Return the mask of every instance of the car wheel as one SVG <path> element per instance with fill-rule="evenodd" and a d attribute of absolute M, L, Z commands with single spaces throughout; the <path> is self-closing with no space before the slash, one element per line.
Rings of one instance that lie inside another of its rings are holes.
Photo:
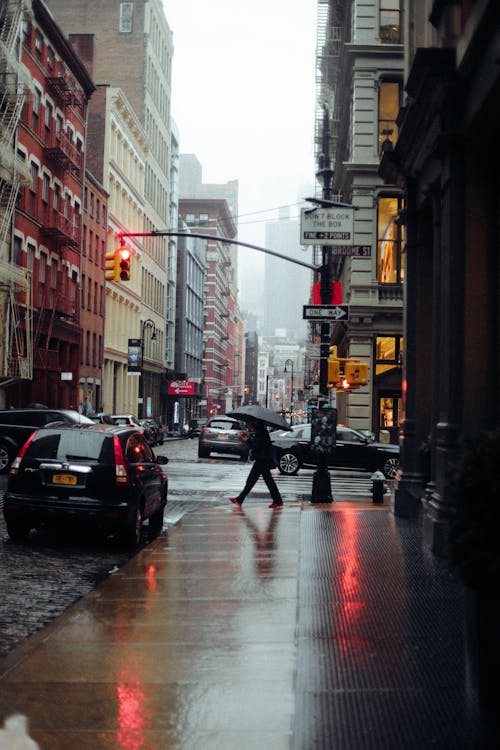
<path fill-rule="evenodd" d="M 138 547 L 141 538 L 142 522 L 142 513 L 139 506 L 135 506 L 131 515 L 130 519 L 123 528 L 120 535 L 121 540 L 127 549 L 134 549 Z"/>
<path fill-rule="evenodd" d="M 383 472 L 386 478 L 392 479 L 396 477 L 400 466 L 400 462 L 398 458 L 389 458 L 385 463 L 383 468 Z"/>
<path fill-rule="evenodd" d="M 149 517 L 149 527 L 150 533 L 154 535 L 158 535 L 162 531 L 164 518 L 164 512 L 166 500 L 162 502 L 161 508 Z"/>
<path fill-rule="evenodd" d="M 8 448 L 6 444 L 0 441 L 0 474 L 6 473 L 10 465 L 10 454 Z"/>
<path fill-rule="evenodd" d="M 300 468 L 300 460 L 296 454 L 291 451 L 286 451 L 279 456 L 278 463 L 278 468 L 280 473 L 291 476 L 297 474 Z"/>
<path fill-rule="evenodd" d="M 31 529 L 30 525 L 25 522 L 19 521 L 7 521 L 6 525 L 8 534 L 12 541 L 17 542 L 22 542 L 26 541 L 29 536 L 30 530 Z"/>
<path fill-rule="evenodd" d="M 205 450 L 207 449 L 199 448 L 198 451 L 198 457 L 201 458 L 208 458 L 210 455 L 210 451 Z"/>

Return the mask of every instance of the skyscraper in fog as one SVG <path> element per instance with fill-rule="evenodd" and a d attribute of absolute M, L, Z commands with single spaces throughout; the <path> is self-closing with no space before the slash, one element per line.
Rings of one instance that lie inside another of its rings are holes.
<path fill-rule="evenodd" d="M 304 267 L 266 254 L 265 259 L 264 286 L 264 313 L 263 336 L 274 336 L 276 329 L 286 329 L 288 338 L 300 339 L 305 337 L 307 329 L 306 323 L 302 318 L 302 306 L 309 303 L 310 292 L 312 281 L 312 272 Z M 289 211 L 287 207 L 280 209 L 279 219 L 266 224 L 265 241 L 266 248 L 305 262 L 311 262 L 311 250 L 304 251 L 300 245 L 300 229 L 299 220 L 289 218 Z"/>

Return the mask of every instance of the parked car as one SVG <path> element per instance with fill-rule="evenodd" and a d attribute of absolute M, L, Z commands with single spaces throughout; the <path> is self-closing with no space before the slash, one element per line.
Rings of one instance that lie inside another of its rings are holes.
<path fill-rule="evenodd" d="M 333 467 L 341 467 L 366 470 L 370 471 L 381 470 L 388 479 L 395 476 L 399 468 L 399 446 L 391 444 L 375 442 L 355 429 L 338 425 L 336 431 L 336 446 L 333 457 L 328 464 Z M 317 461 L 311 450 L 311 424 L 296 425 L 290 432 L 277 432 L 271 433 L 271 440 L 274 447 L 279 471 L 283 474 L 294 475 L 304 466 L 317 466 Z"/>
<path fill-rule="evenodd" d="M 239 456 L 242 461 L 247 461 L 249 450 L 246 442 L 244 438 L 247 434 L 246 428 L 242 422 L 226 416 L 220 416 L 209 419 L 207 423 L 201 430 L 199 438 L 198 453 L 198 458 L 208 458 L 212 452 L 215 453 L 230 454 Z"/>
<path fill-rule="evenodd" d="M 164 437 L 163 428 L 161 424 L 156 420 L 152 418 L 148 418 L 140 420 L 140 424 L 147 430 L 151 431 L 153 442 L 150 444 L 154 447 L 156 445 L 163 445 L 164 441 Z"/>
<path fill-rule="evenodd" d="M 155 442 L 153 431 L 149 427 L 145 426 L 135 417 L 131 414 L 115 414 L 111 416 L 115 424 L 132 426 L 142 433 L 143 433 L 150 446 L 153 446 Z"/>
<path fill-rule="evenodd" d="M 41 428 L 30 435 L 10 467 L 7 490 L 4 497 L 3 510 L 9 536 L 15 541 L 25 541 L 33 528 L 71 524 L 84 525 L 117 535 L 127 547 L 135 548 L 139 544 L 143 520 L 149 519 L 149 529 L 154 533 L 161 531 L 168 490 L 168 479 L 163 466 L 169 461 L 164 455 L 156 457 L 142 434 L 133 427 L 90 423 L 77 425 L 62 424 Z"/>
<path fill-rule="evenodd" d="M 191 438 L 198 437 L 201 433 L 202 428 L 206 426 L 208 420 L 205 418 L 195 418 L 190 420 L 189 427 L 188 436 Z"/>
<path fill-rule="evenodd" d="M 95 423 L 108 424 L 116 424 L 116 423 L 111 415 L 104 413 L 97 413 L 88 415 L 91 420 Z"/>
<path fill-rule="evenodd" d="M 35 406 L 31 408 L 11 409 L 0 410 L 0 473 L 6 473 L 15 457 L 33 431 L 49 423 L 60 421 L 81 424 L 91 424 L 92 420 L 76 411 L 68 409 L 53 409 L 41 406 Z"/>

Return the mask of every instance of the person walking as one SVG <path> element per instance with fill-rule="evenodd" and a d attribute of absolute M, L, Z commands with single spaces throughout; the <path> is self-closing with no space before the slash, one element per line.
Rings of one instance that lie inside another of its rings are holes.
<path fill-rule="evenodd" d="M 254 461 L 253 465 L 248 476 L 244 487 L 237 497 L 230 497 L 228 501 L 240 507 L 246 497 L 250 492 L 260 477 L 262 477 L 268 488 L 273 502 L 268 507 L 273 509 L 282 508 L 284 504 L 278 488 L 271 474 L 271 469 L 273 465 L 273 456 L 272 445 L 267 428 L 262 421 L 254 420 L 248 422 L 249 428 L 249 434 L 247 438 L 250 450 L 249 455 Z"/>

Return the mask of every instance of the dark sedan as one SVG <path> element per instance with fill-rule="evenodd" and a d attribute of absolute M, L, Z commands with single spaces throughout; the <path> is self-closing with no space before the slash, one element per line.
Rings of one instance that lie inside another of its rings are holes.
<path fill-rule="evenodd" d="M 3 510 L 9 536 L 16 542 L 28 539 L 31 529 L 47 526 L 84 525 L 117 535 L 127 547 L 135 548 L 140 542 L 142 522 L 148 518 L 151 532 L 159 533 L 163 524 L 164 509 L 167 501 L 168 481 L 164 466 L 168 461 L 167 457 L 154 455 L 143 434 L 133 427 L 91 423 L 78 425 L 50 425 L 32 433 L 11 465 L 7 490 L 4 497 Z"/>
<path fill-rule="evenodd" d="M 344 426 L 337 426 L 336 433 L 336 446 L 333 457 L 329 462 L 330 467 L 361 469 L 369 471 L 381 470 L 387 478 L 394 478 L 399 468 L 399 447 L 393 444 L 374 442 L 357 430 Z M 311 424 L 295 425 L 291 432 L 273 432 L 271 436 L 279 471 L 283 474 L 294 475 L 304 466 L 313 467 L 317 465 L 317 460 L 311 450 Z"/>

